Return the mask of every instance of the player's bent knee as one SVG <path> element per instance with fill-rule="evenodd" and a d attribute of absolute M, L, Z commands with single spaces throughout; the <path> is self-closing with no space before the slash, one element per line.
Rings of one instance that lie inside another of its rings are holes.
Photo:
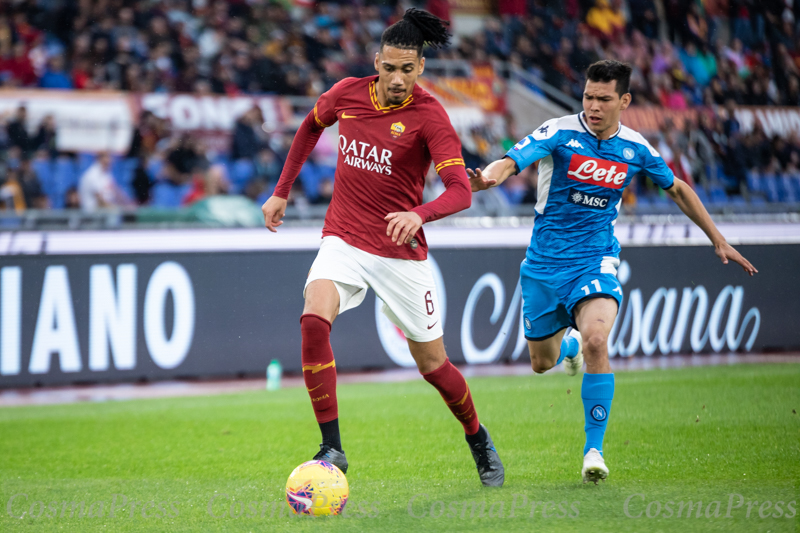
<path fill-rule="evenodd" d="M 591 333 L 588 337 L 583 339 L 583 349 L 586 357 L 601 357 L 607 354 L 607 344 L 608 340 L 606 335 L 599 333 Z"/>
<path fill-rule="evenodd" d="M 535 354 L 531 353 L 531 366 L 534 373 L 541 374 L 551 369 L 555 366 L 555 361 L 553 361 L 548 358 L 541 357 L 537 357 Z"/>

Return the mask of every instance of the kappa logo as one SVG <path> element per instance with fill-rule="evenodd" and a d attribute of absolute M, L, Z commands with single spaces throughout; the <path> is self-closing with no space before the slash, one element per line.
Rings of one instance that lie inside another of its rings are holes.
<path fill-rule="evenodd" d="M 570 147 L 577 149 L 578 148 L 583 149 L 584 147 L 575 139 L 573 139 L 565 146 Z"/>
<path fill-rule="evenodd" d="M 621 189 L 627 177 L 628 167 L 626 163 L 608 161 L 585 156 L 578 154 L 573 154 L 570 159 L 570 163 L 567 174 L 570 179 L 589 184 L 612 189 Z"/>
<path fill-rule="evenodd" d="M 401 136 L 404 132 L 406 128 L 401 122 L 396 122 L 398 123 L 393 123 L 390 128 L 391 134 L 392 136 L 397 137 Z"/>
<path fill-rule="evenodd" d="M 609 197 L 588 194 L 571 187 L 568 198 L 571 203 L 584 207 L 587 207 L 595 209 L 605 209 L 608 205 L 609 201 Z"/>

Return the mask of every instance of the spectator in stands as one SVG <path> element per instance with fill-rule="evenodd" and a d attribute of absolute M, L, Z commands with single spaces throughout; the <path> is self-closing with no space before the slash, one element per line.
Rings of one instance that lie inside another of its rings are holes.
<path fill-rule="evenodd" d="M 62 55 L 56 55 L 49 59 L 47 69 L 40 79 L 39 86 L 46 89 L 73 89 L 72 81 L 65 71 L 64 59 Z"/>
<path fill-rule="evenodd" d="M 273 184 L 277 183 L 279 177 L 283 166 L 282 162 L 271 148 L 262 148 L 258 153 L 254 161 L 256 179 L 261 179 L 267 184 Z"/>
<path fill-rule="evenodd" d="M 43 190 L 41 182 L 36 174 L 31 167 L 30 160 L 26 157 L 22 157 L 18 171 L 19 183 L 21 187 L 26 207 L 29 209 L 45 209 L 49 207 L 49 202 L 47 197 Z"/>
<path fill-rule="evenodd" d="M 134 200 L 140 205 L 145 205 L 150 202 L 151 191 L 154 185 L 154 182 L 147 171 L 147 165 L 148 159 L 145 155 L 138 159 L 138 163 L 134 171 L 134 175 L 131 183 L 134 193 Z"/>
<path fill-rule="evenodd" d="M 611 41 L 617 36 L 624 32 L 626 24 L 626 20 L 621 8 L 621 0 L 612 0 L 613 4 L 607 0 L 596 0 L 594 6 L 587 12 L 586 21 L 589 27 L 597 33 L 599 37 L 607 41 Z"/>
<path fill-rule="evenodd" d="M 192 139 L 188 134 L 182 134 L 174 140 L 168 152 L 165 163 L 166 175 L 167 179 L 175 185 L 182 185 L 188 183 L 191 179 L 192 172 L 201 164 L 200 160 L 201 156 L 195 149 L 195 144 Z"/>
<path fill-rule="evenodd" d="M 81 209 L 80 200 L 80 195 L 76 187 L 72 186 L 66 191 L 65 196 L 64 209 Z"/>
<path fill-rule="evenodd" d="M 8 124 L 7 129 L 8 138 L 10 147 L 18 147 L 21 152 L 26 153 L 31 149 L 31 140 L 27 128 L 27 109 L 24 105 L 20 105 L 17 109 L 13 120 Z"/>
<path fill-rule="evenodd" d="M 80 198 L 80 206 L 85 211 L 90 212 L 123 204 L 123 195 L 116 185 L 111 172 L 111 157 L 107 152 L 103 152 L 98 155 L 96 160 L 85 172 L 80 178 L 78 190 Z"/>
<path fill-rule="evenodd" d="M 24 194 L 20 182 L 17 171 L 13 169 L 8 169 L 4 179 L 0 181 L 0 210 L 13 210 L 19 213 L 23 211 L 26 207 L 25 203 Z"/>
<path fill-rule="evenodd" d="M 1 70 L 7 74 L 8 78 L 8 84 L 12 86 L 21 86 L 25 87 L 34 85 L 37 80 L 37 75 L 29 58 L 27 48 L 23 42 L 19 41 L 13 45 L 12 57 L 3 61 Z"/>
<path fill-rule="evenodd" d="M 55 117 L 51 114 L 47 114 L 43 119 L 39 127 L 37 135 L 32 139 L 31 150 L 43 150 L 47 153 L 49 157 L 54 158 L 58 155 L 57 145 Z"/>
<path fill-rule="evenodd" d="M 182 201 L 182 205 L 189 205 L 203 199 L 219 195 L 227 194 L 230 188 L 230 185 L 224 165 L 217 164 L 210 167 L 206 170 L 196 169 L 193 179 L 193 186 L 191 191 Z"/>
<path fill-rule="evenodd" d="M 261 145 L 257 131 L 263 123 L 263 116 L 259 107 L 254 106 L 237 119 L 235 124 L 232 138 L 231 153 L 231 158 L 234 160 L 245 158 L 252 159 L 260 149 Z"/>

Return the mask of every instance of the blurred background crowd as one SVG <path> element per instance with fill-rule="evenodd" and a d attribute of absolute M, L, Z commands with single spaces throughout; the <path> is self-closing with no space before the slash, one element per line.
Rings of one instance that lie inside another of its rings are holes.
<path fill-rule="evenodd" d="M 702 106 L 703 111 L 679 126 L 665 121 L 659 135 L 651 140 L 679 178 L 691 183 L 706 202 L 733 209 L 780 203 L 796 210 L 800 194 L 800 138 L 768 137 L 760 126 L 745 134 L 734 113 L 736 106 L 800 106 L 800 0 L 497 0 L 495 16 L 485 18 L 479 31 L 460 36 L 449 49 L 425 52 L 427 57 L 476 63 L 499 61 L 518 67 L 575 99 L 581 98 L 586 66 L 599 59 L 614 58 L 633 64 L 632 91 L 635 103 L 679 111 Z M 369 76 L 381 33 L 411 5 L 427 9 L 443 18 L 450 19 L 448 0 L 415 3 L 373 0 L 308 3 L 255 0 L 30 0 L 0 4 L 0 85 L 5 88 L 185 93 L 216 95 L 267 94 L 316 97 L 346 76 Z M 175 208 L 212 195 L 237 193 L 261 203 L 272 192 L 291 142 L 292 132 L 263 130 L 261 112 L 256 106 L 237 119 L 228 153 L 213 153 L 191 134 L 174 132 L 168 120 L 143 112 L 127 154 L 64 154 L 56 149 L 57 132 L 52 116 L 32 125 L 23 106 L 0 117 L 0 204 L 5 209 L 81 208 L 87 210 L 116 205 Z M 468 168 L 486 165 L 528 132 L 518 130 L 510 113 L 499 128 L 477 127 L 461 136 Z M 314 156 L 304 168 L 291 199 L 300 205 L 329 203 L 334 185 L 334 159 Z M 536 170 L 515 177 L 482 202 L 494 202 L 497 213 L 519 204 L 536 203 Z M 643 178 L 624 195 L 625 209 L 659 211 L 667 200 Z M 425 197 L 432 198 L 441 191 L 441 184 L 431 171 Z"/>

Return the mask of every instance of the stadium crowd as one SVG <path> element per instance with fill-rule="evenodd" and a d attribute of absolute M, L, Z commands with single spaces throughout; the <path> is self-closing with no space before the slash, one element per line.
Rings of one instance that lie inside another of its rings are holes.
<path fill-rule="evenodd" d="M 460 39 L 448 49 L 426 53 L 441 59 L 461 59 L 481 63 L 493 58 L 515 64 L 572 96 L 581 98 L 584 68 L 597 59 L 616 58 L 633 64 L 632 92 L 636 101 L 678 110 L 704 105 L 708 111 L 677 129 L 666 123 L 659 138 L 652 140 L 678 176 L 691 183 L 712 203 L 794 202 L 800 198 L 800 139 L 768 139 L 759 128 L 743 136 L 732 111 L 734 105 L 800 105 L 800 3 L 777 0 L 498 0 L 498 17 L 486 19 L 483 31 Z M 320 2 L 303 9 L 286 2 L 231 0 L 83 0 L 74 2 L 27 1 L 0 4 L 0 86 L 10 88 L 30 87 L 235 95 L 244 93 L 317 96 L 346 76 L 369 76 L 381 31 L 403 14 L 404 2 Z M 172 135 L 169 122 L 148 113 L 143 114 L 125 158 L 58 153 L 52 117 L 30 125 L 23 107 L 1 118 L 0 141 L 3 182 L 0 201 L 6 209 L 119 205 L 179 206 L 212 194 L 243 193 L 260 203 L 277 180 L 291 137 L 285 133 L 264 134 L 257 108 L 237 120 L 228 156 L 210 156 L 199 140 L 186 135 Z M 517 132 L 509 116 L 504 133 L 479 128 L 462 138 L 467 166 L 483 165 L 527 132 Z M 324 158 L 316 158 L 305 167 L 292 198 L 298 204 L 329 202 L 333 186 L 333 165 Z M 500 207 L 536 201 L 534 171 L 507 181 L 494 197 Z M 625 194 L 629 206 L 664 202 L 644 181 Z M 431 0 L 421 5 L 443 18 L 450 18 L 446 0 Z M 432 174 L 428 193 L 435 195 L 441 186 Z"/>

